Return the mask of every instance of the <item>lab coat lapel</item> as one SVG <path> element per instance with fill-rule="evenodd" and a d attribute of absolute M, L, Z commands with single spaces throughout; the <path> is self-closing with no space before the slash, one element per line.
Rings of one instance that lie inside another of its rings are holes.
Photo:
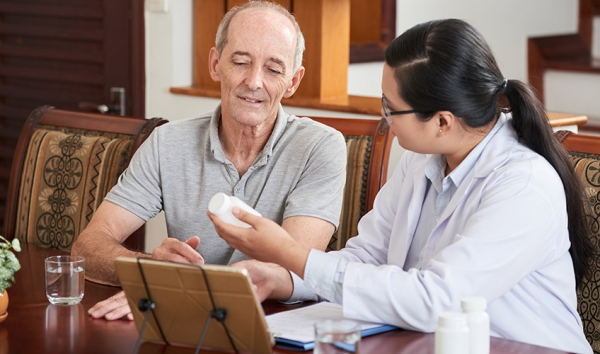
<path fill-rule="evenodd" d="M 422 165 L 415 169 L 413 176 L 419 176 L 419 180 L 414 180 L 413 187 L 413 194 L 410 200 L 407 211 L 407 223 L 406 221 L 407 229 L 407 248 L 412 241 L 417 226 L 425 195 L 427 183 L 427 178 L 424 172 L 426 164 L 431 157 L 428 157 Z"/>

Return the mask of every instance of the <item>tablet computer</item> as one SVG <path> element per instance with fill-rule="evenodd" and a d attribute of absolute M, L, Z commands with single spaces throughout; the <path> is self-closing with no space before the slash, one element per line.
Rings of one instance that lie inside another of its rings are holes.
<path fill-rule="evenodd" d="M 202 338 L 201 348 L 206 348 L 232 351 L 270 354 L 275 341 L 269 332 L 262 307 L 256 295 L 246 270 L 227 266 L 209 265 L 198 266 L 149 259 L 118 257 L 115 262 L 117 274 L 130 306 L 137 327 L 143 340 L 196 347 Z M 225 316 L 221 320 L 216 318 L 224 312 Z"/>

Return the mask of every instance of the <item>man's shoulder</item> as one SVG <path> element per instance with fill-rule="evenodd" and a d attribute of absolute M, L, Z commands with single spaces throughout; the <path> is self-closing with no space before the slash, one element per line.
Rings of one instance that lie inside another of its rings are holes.
<path fill-rule="evenodd" d="M 175 131 L 180 132 L 189 132 L 200 131 L 203 129 L 208 129 L 210 125 L 211 119 L 212 117 L 210 113 L 206 113 L 196 117 L 193 117 L 170 121 L 168 124 L 165 124 L 157 128 L 164 132 L 168 132 L 171 133 Z"/>
<path fill-rule="evenodd" d="M 325 136 L 332 135 L 341 135 L 341 132 L 325 124 L 316 121 L 308 117 L 301 117 L 290 115 L 288 118 L 288 129 L 294 130 L 299 132 L 303 132 L 309 134 L 316 134 Z"/>

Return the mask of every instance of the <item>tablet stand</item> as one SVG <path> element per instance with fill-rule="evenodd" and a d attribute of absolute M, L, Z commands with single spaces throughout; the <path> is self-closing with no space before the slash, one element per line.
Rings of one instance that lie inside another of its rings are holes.
<path fill-rule="evenodd" d="M 142 339 L 142 337 L 150 312 L 152 312 L 158 326 L 161 335 L 165 343 L 169 346 L 169 343 L 164 335 L 162 328 L 158 319 L 154 314 L 154 310 L 157 306 L 151 299 L 150 293 L 143 270 L 143 268 L 140 262 L 140 257 L 137 258 L 137 263 L 145 288 L 147 298 L 141 298 L 138 303 L 138 309 L 144 313 L 144 317 L 134 349 L 134 354 L 138 352 Z M 204 326 L 198 343 L 196 346 L 195 354 L 198 354 L 204 340 L 210 322 L 213 318 L 222 323 L 230 343 L 235 353 L 239 353 L 230 334 L 226 324 L 224 322 L 227 316 L 227 310 L 224 308 L 216 308 L 212 292 L 204 269 L 200 267 L 213 309 L 208 316 Z"/>
<path fill-rule="evenodd" d="M 268 328 L 263 310 L 247 271 L 243 269 L 221 265 L 196 265 L 176 263 L 145 258 L 117 257 L 115 263 L 118 278 L 129 305 L 140 336 L 139 341 L 159 342 L 169 345 L 185 345 L 191 348 L 243 352 L 259 354 L 273 354 L 274 338 Z M 141 343 L 135 347 L 143 351 Z"/>
<path fill-rule="evenodd" d="M 200 349 L 210 322 L 213 318 L 222 323 L 228 338 L 235 353 L 239 353 L 232 339 L 229 331 L 227 327 L 224 322 L 227 315 L 226 309 L 222 308 L 216 308 L 212 292 L 204 269 L 201 266 L 200 268 L 202 272 L 205 283 L 212 305 L 213 309 L 207 319 L 205 324 L 199 341 L 196 347 L 195 354 L 197 354 Z"/>
<path fill-rule="evenodd" d="M 139 300 L 138 305 L 138 309 L 145 313 L 144 318 L 134 349 L 134 354 L 138 352 L 142 339 L 142 335 L 144 331 L 148 318 L 149 313 L 154 310 L 156 306 L 154 302 L 153 303 L 150 297 L 150 294 L 144 273 L 140 261 L 140 257 L 137 258 L 137 263 L 143 282 L 146 292 L 147 298 L 143 298 Z M 162 328 L 158 319 L 154 316 L 156 320 L 160 333 L 165 343 L 169 344 L 169 343 L 164 335 Z"/>

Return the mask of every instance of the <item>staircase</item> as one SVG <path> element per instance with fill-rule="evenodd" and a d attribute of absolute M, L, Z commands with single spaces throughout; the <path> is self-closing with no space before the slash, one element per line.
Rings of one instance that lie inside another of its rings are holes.
<path fill-rule="evenodd" d="M 579 0 L 578 33 L 572 34 L 528 38 L 528 81 L 538 92 L 542 101 L 546 101 L 546 109 L 554 111 L 564 111 L 571 110 L 571 113 L 584 114 L 589 117 L 589 123 L 579 127 L 582 132 L 587 130 L 600 132 L 600 108 L 589 108 L 600 101 L 600 58 L 594 58 L 594 46 L 600 46 L 597 30 L 594 41 L 594 19 L 598 25 L 600 17 L 600 0 Z M 592 104 L 581 105 L 574 108 L 572 103 L 568 108 L 557 107 L 557 103 L 549 102 L 549 97 L 557 97 L 556 93 L 550 90 L 567 90 L 560 93 L 563 97 L 562 102 L 571 95 L 573 99 L 571 103 L 582 98 L 581 95 L 589 94 L 593 98 L 584 97 L 587 102 L 593 100 Z M 572 88 L 564 89 L 569 86 L 570 76 L 575 80 L 583 79 L 586 84 Z M 546 73 L 554 78 L 551 82 L 547 76 L 546 93 L 544 86 L 544 77 Z"/>

